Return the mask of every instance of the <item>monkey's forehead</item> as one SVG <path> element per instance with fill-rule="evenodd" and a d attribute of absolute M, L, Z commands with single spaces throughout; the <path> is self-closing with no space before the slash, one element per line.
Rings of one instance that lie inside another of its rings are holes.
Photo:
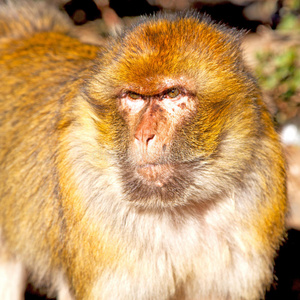
<path fill-rule="evenodd" d="M 239 51 L 240 39 L 240 34 L 235 30 L 231 30 L 223 25 L 216 24 L 208 19 L 194 14 L 192 15 L 176 15 L 171 17 L 168 15 L 155 16 L 147 19 L 127 32 L 121 39 L 121 48 L 119 53 L 125 56 L 133 57 L 143 55 L 153 55 L 161 58 L 171 53 L 183 57 L 196 53 L 204 55 L 209 53 L 216 52 L 225 56 L 229 56 L 234 52 Z"/>
<path fill-rule="evenodd" d="M 242 86 L 248 72 L 243 63 L 237 35 L 224 27 L 202 18 L 198 19 L 194 16 L 160 17 L 153 17 L 132 28 L 111 43 L 97 62 L 95 77 L 100 85 L 110 94 L 115 94 L 127 87 L 139 93 L 139 87 L 143 87 L 143 93 L 151 94 L 160 93 L 166 82 L 174 82 L 174 86 L 183 84 L 191 93 L 199 90 L 212 92 L 222 90 L 222 86 Z"/>
<path fill-rule="evenodd" d="M 147 19 L 127 32 L 117 40 L 106 53 L 106 62 L 104 67 L 106 76 L 111 74 L 111 79 L 115 78 L 119 82 L 138 85 L 147 82 L 150 88 L 151 82 L 157 84 L 161 78 L 186 78 L 201 79 L 202 83 L 207 77 L 229 76 L 236 68 L 240 68 L 240 64 L 237 62 L 241 56 L 239 46 L 238 37 L 234 32 L 203 18 L 198 19 L 193 14 L 192 16 L 154 17 Z"/>

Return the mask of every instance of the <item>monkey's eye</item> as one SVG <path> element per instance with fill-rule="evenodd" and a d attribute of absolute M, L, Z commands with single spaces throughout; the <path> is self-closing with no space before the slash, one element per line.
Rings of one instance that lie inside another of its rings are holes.
<path fill-rule="evenodd" d="M 180 94 L 180 90 L 178 88 L 175 88 L 168 90 L 166 94 L 164 95 L 170 98 L 175 98 Z"/>
<path fill-rule="evenodd" d="M 134 100 L 141 98 L 141 95 L 137 93 L 133 92 L 128 92 L 127 94 L 129 97 L 130 98 Z"/>

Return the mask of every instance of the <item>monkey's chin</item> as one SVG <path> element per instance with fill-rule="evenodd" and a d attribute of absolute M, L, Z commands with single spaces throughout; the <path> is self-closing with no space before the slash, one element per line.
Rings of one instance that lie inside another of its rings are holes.
<path fill-rule="evenodd" d="M 159 187 L 162 187 L 168 183 L 168 179 L 169 179 L 173 172 L 173 166 L 169 164 L 145 164 L 137 167 L 137 172 L 139 176 L 143 181 L 145 183 Z"/>
<path fill-rule="evenodd" d="M 128 200 L 137 208 L 146 209 L 168 208 L 181 205 L 186 205 L 187 196 L 187 192 L 193 181 L 191 177 L 192 173 L 191 168 L 184 165 L 185 164 L 171 163 L 164 164 L 160 163 L 131 164 L 123 164 L 122 169 L 122 184 Z"/>

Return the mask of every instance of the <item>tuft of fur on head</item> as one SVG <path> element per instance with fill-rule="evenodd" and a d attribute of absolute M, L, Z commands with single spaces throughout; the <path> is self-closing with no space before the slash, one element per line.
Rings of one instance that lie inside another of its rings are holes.
<path fill-rule="evenodd" d="M 145 25 L 147 27 L 152 25 L 157 26 L 157 22 L 163 24 L 163 23 L 171 25 L 172 24 L 177 24 L 181 21 L 188 23 L 190 22 L 198 25 L 195 26 L 203 25 L 207 28 L 209 28 L 213 31 L 221 33 L 222 36 L 221 39 L 223 42 L 227 43 L 231 50 L 236 50 L 241 51 L 240 48 L 242 39 L 246 33 L 246 30 L 243 30 L 232 27 L 230 27 L 223 23 L 217 22 L 210 17 L 211 16 L 204 13 L 197 12 L 194 10 L 188 10 L 186 11 L 182 11 L 175 13 L 161 12 L 161 11 L 154 14 L 151 17 L 147 16 L 141 16 L 139 20 L 126 29 L 119 33 L 119 37 L 121 42 L 126 41 L 126 37 L 130 35 L 131 32 L 134 32 Z M 194 36 L 198 34 L 194 32 L 192 35 Z M 188 34 L 191 34 L 190 30 Z M 209 40 L 210 36 L 207 37 Z M 183 32 L 184 34 L 188 32 Z"/>
<path fill-rule="evenodd" d="M 46 31 L 53 31 L 63 33 L 69 33 L 72 28 L 72 24 L 65 15 L 54 6 L 44 2 L 28 1 L 24 1 L 8 0 L 7 4 L 0 5 L 0 37 L 1 42 L 9 41 L 13 39 L 17 39 L 32 35 L 33 33 Z"/>

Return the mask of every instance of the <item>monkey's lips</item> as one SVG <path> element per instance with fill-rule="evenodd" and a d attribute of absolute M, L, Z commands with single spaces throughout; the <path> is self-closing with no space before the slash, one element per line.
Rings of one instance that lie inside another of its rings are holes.
<path fill-rule="evenodd" d="M 163 187 L 167 182 L 173 171 L 173 166 L 169 164 L 144 164 L 137 167 L 137 171 L 138 175 L 142 177 L 145 181 L 151 184 L 155 184 L 156 186 Z"/>

